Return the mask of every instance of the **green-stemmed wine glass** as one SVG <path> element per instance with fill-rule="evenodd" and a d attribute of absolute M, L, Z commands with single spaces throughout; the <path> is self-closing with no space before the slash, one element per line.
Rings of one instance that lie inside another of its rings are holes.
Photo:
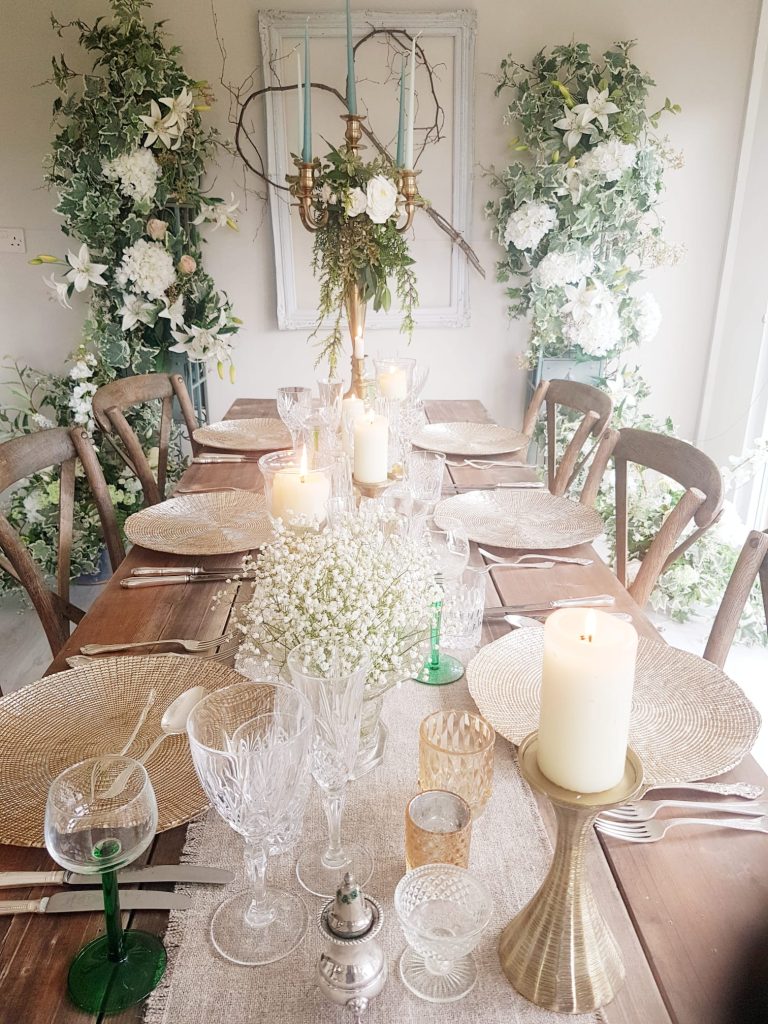
<path fill-rule="evenodd" d="M 85 1012 L 115 1014 L 142 1000 L 157 986 L 166 969 L 166 952 L 161 938 L 147 932 L 122 929 L 120 911 L 117 872 L 140 856 L 147 848 L 155 835 L 158 817 L 155 795 L 144 766 L 131 758 L 111 755 L 86 760 L 67 769 L 54 780 L 49 790 L 45 815 L 45 842 L 50 855 L 66 870 L 101 876 L 107 933 L 90 942 L 80 950 L 71 964 L 68 975 L 68 992 L 74 1004 Z"/>
<path fill-rule="evenodd" d="M 468 537 L 462 525 L 454 521 L 448 521 L 439 526 L 431 520 L 423 528 L 423 539 L 431 553 L 435 568 L 435 580 L 441 588 L 448 582 L 458 579 L 468 564 L 470 551 Z M 431 685 L 444 685 L 457 681 L 464 673 L 464 667 L 458 659 L 440 652 L 440 642 L 443 601 L 442 595 L 433 605 L 430 654 L 419 673 L 414 678 L 419 682 Z"/>

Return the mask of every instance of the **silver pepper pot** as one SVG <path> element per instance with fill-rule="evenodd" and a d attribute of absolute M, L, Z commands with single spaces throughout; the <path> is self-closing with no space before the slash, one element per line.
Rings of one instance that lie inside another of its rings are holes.
<path fill-rule="evenodd" d="M 351 874 L 346 873 L 334 899 L 327 902 L 321 909 L 318 924 L 328 943 L 320 958 L 317 971 L 318 986 L 325 997 L 338 1005 L 345 1006 L 353 1012 L 356 1024 L 360 1022 L 370 1000 L 380 993 L 387 978 L 387 968 L 382 947 L 375 939 L 383 924 L 383 914 L 380 904 L 373 898 L 365 895 Z"/>

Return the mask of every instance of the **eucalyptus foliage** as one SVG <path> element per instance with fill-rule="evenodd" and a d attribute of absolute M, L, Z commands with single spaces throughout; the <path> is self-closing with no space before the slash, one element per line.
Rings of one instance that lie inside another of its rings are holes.
<path fill-rule="evenodd" d="M 320 359 L 327 358 L 331 371 L 335 368 L 342 346 L 341 326 L 345 296 L 350 285 L 359 288 L 364 302 L 372 302 L 374 310 L 390 310 L 392 299 L 390 285 L 392 281 L 403 315 L 400 329 L 410 336 L 414 327 L 413 312 L 418 303 L 415 272 L 405 236 L 397 231 L 399 212 L 396 173 L 389 161 L 381 157 L 366 163 L 354 152 L 346 148 L 333 148 L 321 164 L 315 180 L 316 189 L 314 200 L 317 209 L 328 214 L 327 223 L 314 234 L 313 270 L 320 283 L 320 296 L 317 325 L 312 337 L 318 334 L 326 317 L 333 317 L 332 331 L 320 341 Z M 287 176 L 295 193 L 298 176 Z"/>
<path fill-rule="evenodd" d="M 540 355 L 586 358 L 614 356 L 628 346 L 648 339 L 657 329 L 659 316 L 654 300 L 633 290 L 643 279 L 646 268 L 675 260 L 679 254 L 663 240 L 663 222 L 656 208 L 664 187 L 664 170 L 681 160 L 655 132 L 661 113 L 680 110 L 667 99 L 662 109 L 651 114 L 646 107 L 652 79 L 630 60 L 631 42 L 619 42 L 595 60 L 586 43 L 574 43 L 538 52 L 528 68 L 508 57 L 502 61 L 495 94 L 509 97 L 504 121 L 520 131 L 511 144 L 516 156 L 509 166 L 491 176 L 500 195 L 485 206 L 505 253 L 497 265 L 498 279 L 505 283 L 510 316 L 530 316 L 531 336 L 527 357 L 532 366 Z"/>

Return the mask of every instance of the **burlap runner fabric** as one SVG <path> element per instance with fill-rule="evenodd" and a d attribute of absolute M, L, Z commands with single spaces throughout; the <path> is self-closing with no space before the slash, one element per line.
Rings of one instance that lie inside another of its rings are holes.
<path fill-rule="evenodd" d="M 385 922 L 379 937 L 388 960 L 389 978 L 383 991 L 371 1004 L 364 1019 L 372 1024 L 552 1024 L 563 1017 L 531 1005 L 513 990 L 501 972 L 496 949 L 500 931 L 533 895 L 547 870 L 552 850 L 532 794 L 519 775 L 511 745 L 497 737 L 493 793 L 483 815 L 473 826 L 470 868 L 489 888 L 495 905 L 491 922 L 474 955 L 480 972 L 475 989 L 462 1001 L 434 1005 L 412 996 L 399 978 L 399 958 L 406 945 L 393 908 L 394 888 L 404 873 L 404 813 L 407 800 L 417 792 L 418 730 L 421 719 L 436 709 L 475 708 L 464 680 L 437 689 L 409 681 L 386 695 L 383 717 L 390 731 L 383 765 L 350 786 L 342 832 L 368 844 L 375 856 L 375 871 L 365 890 L 383 903 Z M 194 899 L 190 910 L 172 913 L 166 940 L 170 962 L 166 978 L 150 999 L 144 1024 L 333 1024 L 352 1020 L 349 1012 L 326 1001 L 315 987 L 314 975 L 324 941 L 314 921 L 323 901 L 301 891 L 294 873 L 295 853 L 272 858 L 268 877 L 273 884 L 303 893 L 311 921 L 305 938 L 289 957 L 268 966 L 240 967 L 218 957 L 209 940 L 209 922 L 225 894 L 220 887 L 189 887 Z M 185 861 L 229 868 L 237 873 L 238 883 L 242 878 L 242 841 L 214 812 L 190 826 Z M 325 823 L 315 786 L 305 818 L 304 837 L 325 835 Z M 568 1017 L 575 1022 L 594 1024 L 602 1019 L 599 1015 Z"/>

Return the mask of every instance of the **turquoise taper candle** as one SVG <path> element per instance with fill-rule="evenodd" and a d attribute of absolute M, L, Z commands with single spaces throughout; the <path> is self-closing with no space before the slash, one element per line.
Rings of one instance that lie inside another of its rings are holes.
<path fill-rule="evenodd" d="M 296 53 L 297 77 L 297 146 L 296 153 L 298 155 L 303 153 L 303 86 L 301 70 L 301 62 L 298 47 Z"/>
<path fill-rule="evenodd" d="M 346 97 L 348 112 L 350 114 L 357 114 L 356 91 L 354 59 L 354 53 L 352 39 L 351 12 L 350 5 L 350 0 L 346 0 L 346 20 L 347 42 L 347 88 Z"/>
<path fill-rule="evenodd" d="M 311 115 L 311 84 L 310 61 L 310 49 L 308 25 L 309 18 L 305 26 L 304 53 L 304 128 L 302 152 L 302 160 L 306 163 L 312 162 L 312 138 Z"/>
<path fill-rule="evenodd" d="M 396 165 L 399 168 L 403 166 L 404 126 L 405 105 L 404 100 L 404 84 L 406 60 L 405 53 L 401 58 L 401 66 L 399 96 L 399 112 L 397 142 Z"/>

